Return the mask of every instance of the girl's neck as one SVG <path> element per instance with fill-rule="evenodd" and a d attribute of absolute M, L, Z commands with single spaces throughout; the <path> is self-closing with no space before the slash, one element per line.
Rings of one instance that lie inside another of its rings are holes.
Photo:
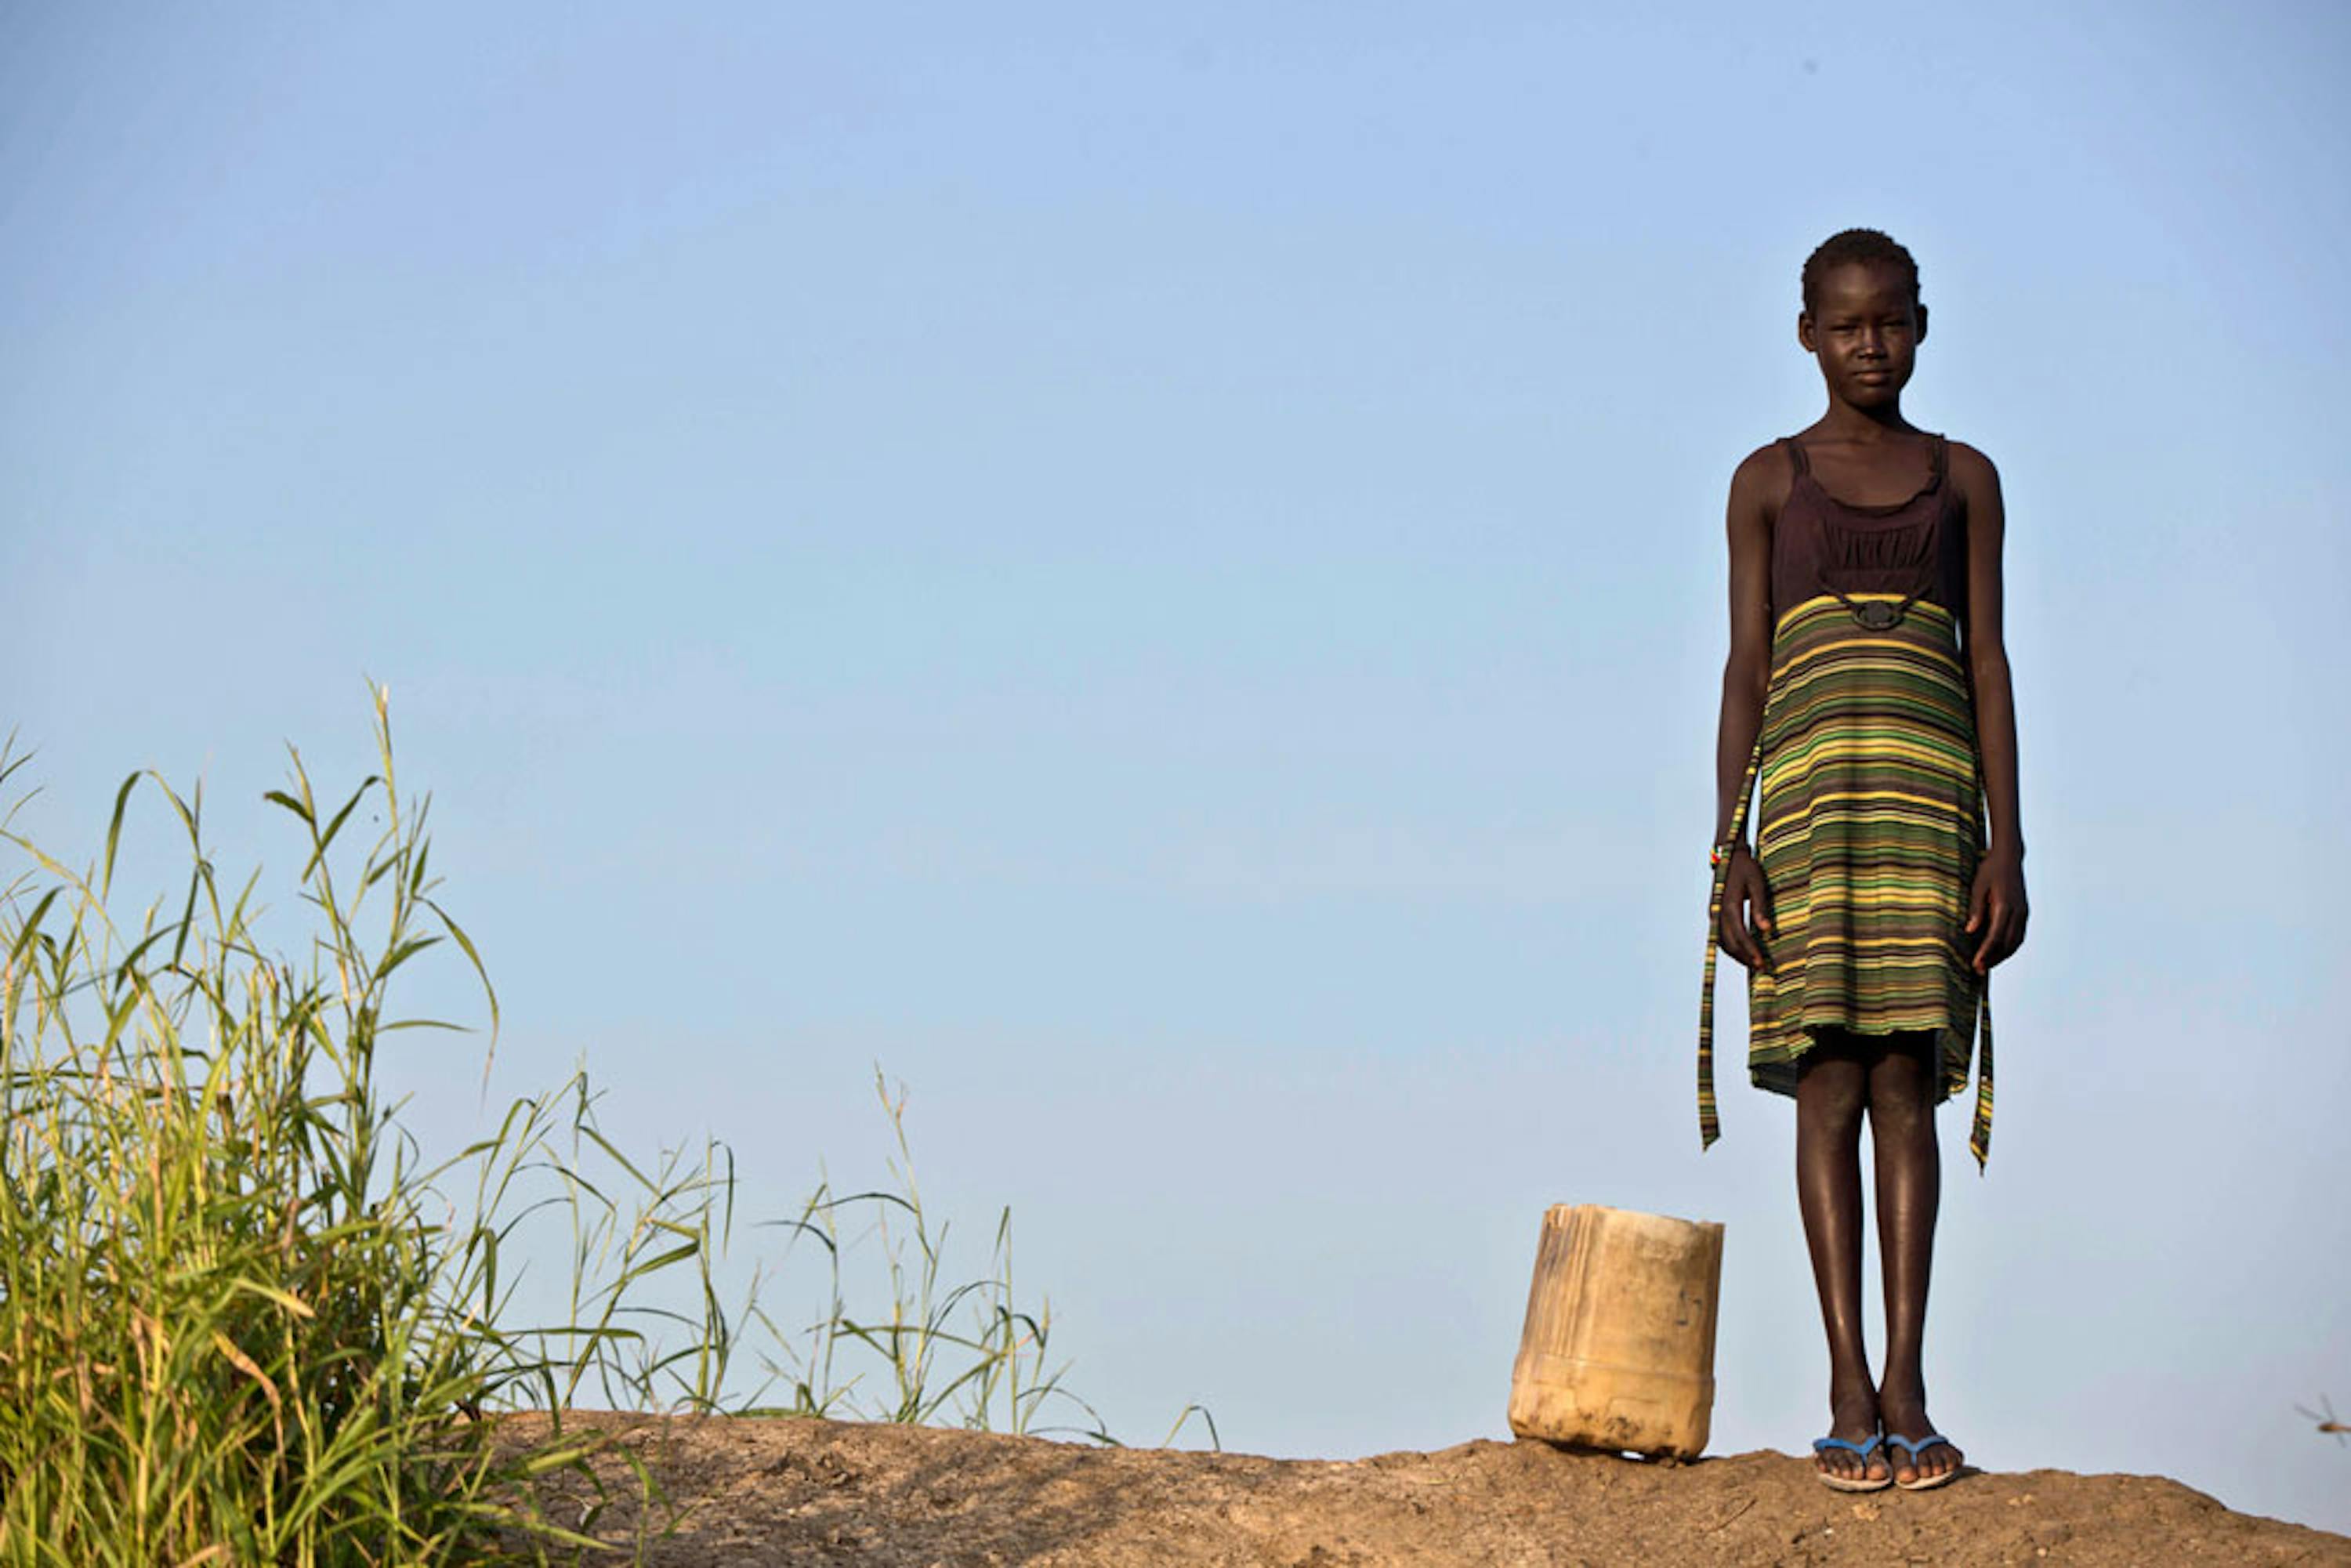
<path fill-rule="evenodd" d="M 1917 432 L 1902 415 L 1897 399 L 1877 408 L 1862 409 L 1832 397 L 1824 414 L 1813 429 L 1825 439 L 1865 444 Z"/>

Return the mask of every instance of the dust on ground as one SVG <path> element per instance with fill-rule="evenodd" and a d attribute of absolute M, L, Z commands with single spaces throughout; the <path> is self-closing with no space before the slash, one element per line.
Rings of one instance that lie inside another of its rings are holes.
<path fill-rule="evenodd" d="M 2116 1568 L 2179 1563 L 2351 1565 L 2351 1538 L 2229 1511 L 2210 1498 L 2160 1477 L 1970 1471 L 1938 1491 L 1837 1494 L 1813 1480 L 1809 1461 L 1766 1450 L 1672 1466 L 1564 1449 L 1541 1442 L 1477 1439 L 1431 1452 L 1398 1451 L 1346 1462 L 1282 1459 L 1233 1453 L 1111 1448 L 1012 1435 L 817 1418 L 664 1417 L 571 1413 L 563 1427 L 610 1438 L 590 1477 L 560 1470 L 540 1479 L 537 1495 L 549 1521 L 643 1552 L 643 1562 L 675 1568 L 792 1563 L 901 1568 L 1374 1568 L 1423 1564 L 1461 1568 L 1609 1568 L 1623 1564 L 2077 1564 Z M 533 1444 L 549 1433 L 544 1415 L 501 1419 L 500 1442 Z M 659 1483 L 665 1500 L 643 1508 L 633 1459 Z"/>

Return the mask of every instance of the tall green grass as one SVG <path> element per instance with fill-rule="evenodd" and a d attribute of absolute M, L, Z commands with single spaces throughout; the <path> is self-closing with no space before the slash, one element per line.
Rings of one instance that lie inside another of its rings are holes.
<path fill-rule="evenodd" d="M 529 1476 L 585 1462 L 603 1437 L 576 1429 L 522 1451 L 487 1440 L 500 1411 L 580 1407 L 825 1415 L 1114 1438 L 1045 1364 L 1051 1312 L 1020 1307 L 1013 1290 L 1006 1210 L 985 1279 L 944 1288 L 945 1227 L 925 1216 L 904 1131 L 904 1095 L 875 1083 L 897 1139 L 899 1191 L 815 1192 L 793 1214 L 745 1225 L 783 1246 L 738 1281 L 737 1180 L 725 1143 L 633 1160 L 601 1132 L 586 1076 L 511 1103 L 490 1136 L 429 1164 L 382 1097 L 381 1064 L 403 1032 L 455 1027 L 401 1011 L 392 990 L 419 960 L 455 958 L 477 983 L 494 1048 L 499 1009 L 480 952 L 443 906 L 430 864 L 426 799 L 402 800 L 396 785 L 388 706 L 375 692 L 377 771 L 347 795 L 321 800 L 296 753 L 286 787 L 266 797 L 295 826 L 304 942 L 291 956 L 265 945 L 258 872 L 234 884 L 219 876 L 203 834 L 203 796 L 136 774 L 117 793 L 101 852 L 76 868 L 0 821 L 0 842 L 16 855 L 0 903 L 0 1563 L 70 1564 L 436 1563 L 474 1560 L 523 1522 L 539 1552 L 589 1542 L 517 1509 Z M 119 916 L 114 883 L 124 827 L 140 798 L 155 799 L 185 841 L 190 871 L 174 894 Z M 760 1295 L 801 1247 L 821 1252 L 829 1308 L 805 1326 L 776 1322 Z M 516 1283 L 528 1260 L 544 1266 L 550 1225 L 560 1238 L 564 1306 L 553 1322 L 517 1322 Z M 878 1232 L 886 1253 L 883 1310 L 855 1307 L 843 1273 L 862 1236 Z M 1051 1400 L 1075 1404 L 1090 1425 L 1040 1426 Z M 0 754 L 0 788 L 24 759 Z"/>

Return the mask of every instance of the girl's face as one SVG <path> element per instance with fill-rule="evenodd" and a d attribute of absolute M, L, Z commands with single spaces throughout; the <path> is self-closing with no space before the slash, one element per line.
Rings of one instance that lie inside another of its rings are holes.
<path fill-rule="evenodd" d="M 1860 410 L 1894 406 L 1913 371 L 1917 347 L 1926 334 L 1926 309 L 1913 303 L 1907 276 L 1893 264 L 1852 263 L 1834 267 L 1817 280 L 1815 305 L 1799 315 L 1799 342 L 1815 356 L 1831 396 Z"/>

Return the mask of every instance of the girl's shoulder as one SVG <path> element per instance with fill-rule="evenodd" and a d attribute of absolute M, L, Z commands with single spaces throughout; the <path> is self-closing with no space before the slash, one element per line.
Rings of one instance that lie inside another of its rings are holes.
<path fill-rule="evenodd" d="M 1785 437 L 1776 437 L 1749 453 L 1736 466 L 1732 478 L 1733 497 L 1747 497 L 1775 514 L 1795 476 L 1795 461 Z"/>
<path fill-rule="evenodd" d="M 1789 436 L 1782 435 L 1774 437 L 1756 447 L 1740 461 L 1739 473 L 1760 472 L 1767 475 L 1775 470 L 1782 473 L 1789 472 L 1792 465 Z"/>
<path fill-rule="evenodd" d="M 1948 472 L 1954 486 L 1964 500 L 1980 501 L 1996 498 L 1999 494 L 2000 480 L 1997 469 L 1991 459 L 1979 448 L 1957 438 L 1947 436 Z"/>
<path fill-rule="evenodd" d="M 1957 437 L 1945 434 L 1942 438 L 1946 441 L 1951 461 L 1955 466 L 1963 461 L 1980 465 L 1988 470 L 1992 466 L 1991 458 L 1980 448 Z"/>

